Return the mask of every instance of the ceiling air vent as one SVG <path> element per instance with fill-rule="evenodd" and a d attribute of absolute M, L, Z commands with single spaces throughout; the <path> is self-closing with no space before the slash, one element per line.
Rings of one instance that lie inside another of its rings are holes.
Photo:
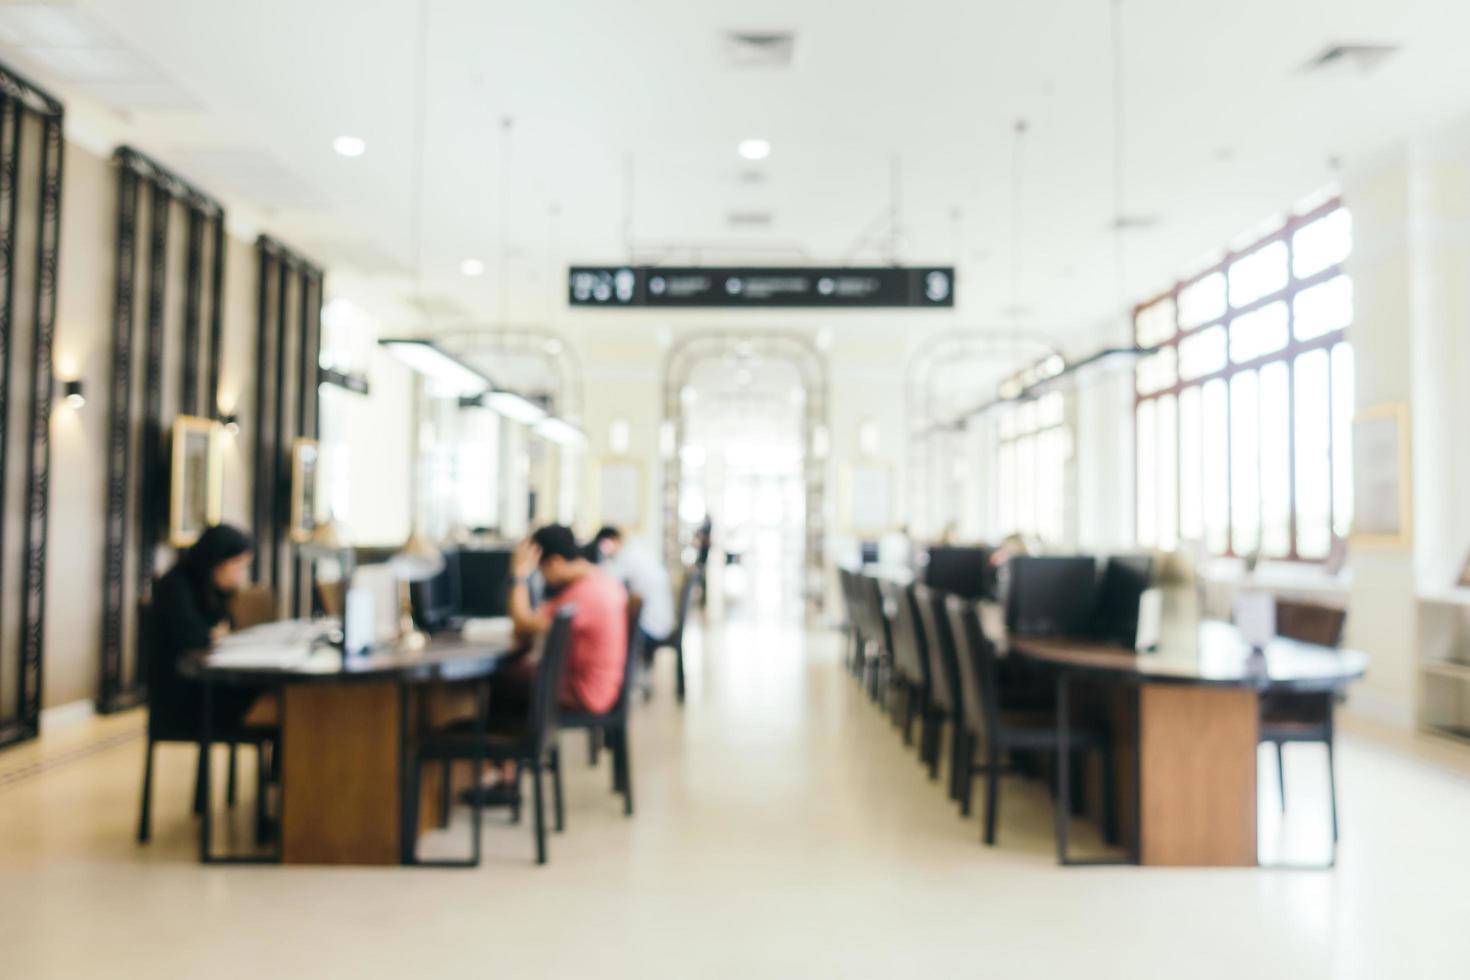
<path fill-rule="evenodd" d="M 727 214 L 727 223 L 733 228 L 757 228 L 770 227 L 774 222 L 773 214 L 768 211 L 734 211 Z"/>
<path fill-rule="evenodd" d="M 794 54 L 794 33 L 787 31 L 730 31 L 725 34 L 724 47 L 727 63 L 733 67 L 786 68 L 791 66 Z"/>
<path fill-rule="evenodd" d="M 1396 45 L 1339 43 L 1330 45 L 1307 62 L 1301 70 L 1306 73 L 1318 73 L 1352 71 L 1365 74 L 1374 70 L 1398 50 Z"/>
<path fill-rule="evenodd" d="M 1160 219 L 1155 215 L 1123 214 L 1115 217 L 1110 226 L 1113 231 L 1122 232 L 1146 230 L 1157 225 Z"/>

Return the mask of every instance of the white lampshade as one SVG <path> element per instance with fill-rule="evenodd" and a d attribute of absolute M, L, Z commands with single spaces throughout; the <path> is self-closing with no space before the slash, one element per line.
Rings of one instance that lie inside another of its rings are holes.
<path fill-rule="evenodd" d="M 401 580 L 409 582 L 420 582 L 435 578 L 443 569 L 446 563 L 442 552 L 420 533 L 414 532 L 399 551 L 390 558 L 388 563 L 395 576 Z"/>

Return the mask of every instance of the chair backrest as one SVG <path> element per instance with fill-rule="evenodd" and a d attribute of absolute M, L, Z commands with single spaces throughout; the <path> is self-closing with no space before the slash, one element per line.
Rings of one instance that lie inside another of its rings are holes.
<path fill-rule="evenodd" d="M 278 620 L 279 616 L 275 592 L 269 585 L 251 585 L 240 589 L 230 600 L 231 621 L 234 629 L 241 630 Z"/>
<path fill-rule="evenodd" d="M 637 672 L 637 666 L 643 650 L 643 635 L 639 626 L 643 604 L 642 597 L 635 593 L 629 593 L 626 609 L 628 638 L 625 662 L 618 700 L 608 714 L 613 715 L 625 713 L 631 703 Z"/>
<path fill-rule="evenodd" d="M 840 589 L 843 601 L 846 624 L 849 630 L 860 634 L 861 630 L 857 618 L 857 613 L 852 573 L 848 570 L 839 566 L 838 570 Z"/>
<path fill-rule="evenodd" d="M 675 647 L 681 649 L 684 632 L 693 603 L 694 592 L 703 573 L 699 566 L 686 566 L 679 595 L 676 624 L 670 642 Z"/>
<path fill-rule="evenodd" d="M 916 584 L 910 587 L 912 599 L 924 632 L 930 670 L 930 702 L 945 710 L 954 711 L 960 708 L 957 691 L 959 687 L 958 667 L 954 641 L 943 607 L 943 594 L 922 584 Z"/>
<path fill-rule="evenodd" d="M 316 595 L 322 614 L 326 616 L 339 619 L 343 618 L 345 607 L 345 598 L 344 581 L 317 581 L 316 586 Z"/>
<path fill-rule="evenodd" d="M 529 729 L 534 751 L 543 756 L 550 747 L 557 728 L 558 704 L 565 664 L 569 652 L 572 621 L 575 614 L 575 605 L 567 604 L 558 610 L 544 641 L 536 672 L 532 693 L 529 720 Z"/>
<path fill-rule="evenodd" d="M 137 603 L 137 646 L 136 653 L 139 677 L 143 680 L 148 694 L 147 732 L 150 739 L 156 741 L 189 741 L 198 738 L 201 722 L 199 702 L 187 694 L 191 690 L 178 675 L 170 656 L 172 651 L 165 650 L 158 631 L 157 615 L 149 599 L 144 596 Z"/>
<path fill-rule="evenodd" d="M 892 652 L 893 643 L 890 619 L 885 609 L 884 601 L 878 579 L 869 575 L 859 575 L 858 580 L 861 597 L 861 606 L 864 612 L 866 623 L 863 633 L 865 639 L 878 645 L 882 651 Z"/>
<path fill-rule="evenodd" d="M 1303 601 L 1276 599 L 1276 631 L 1279 636 L 1301 642 L 1336 648 L 1341 643 L 1347 613 L 1344 609 Z"/>
<path fill-rule="evenodd" d="M 981 623 L 978 603 L 956 595 L 947 595 L 944 600 L 945 611 L 955 643 L 961 691 L 961 704 L 967 724 L 975 734 L 989 735 L 998 731 L 1000 714 L 995 650 L 989 638 L 985 636 Z"/>
<path fill-rule="evenodd" d="M 881 583 L 881 589 L 887 602 L 894 610 L 891 626 L 894 662 L 899 671 L 911 681 L 925 686 L 929 685 L 929 672 L 922 633 L 916 623 L 914 610 L 904 587 L 895 582 L 887 581 Z"/>

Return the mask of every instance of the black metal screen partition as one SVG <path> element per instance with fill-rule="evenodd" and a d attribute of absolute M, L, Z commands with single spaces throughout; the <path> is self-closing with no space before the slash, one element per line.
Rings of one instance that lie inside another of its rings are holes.
<path fill-rule="evenodd" d="M 53 385 L 52 349 L 55 321 L 63 148 L 61 102 L 0 65 L 0 746 L 36 736 L 39 727 L 43 674 L 45 592 L 50 451 L 49 432 Z"/>
<path fill-rule="evenodd" d="M 137 654 L 137 603 L 149 594 L 167 536 L 169 420 L 179 415 L 216 418 L 220 370 L 225 247 L 225 213 L 217 201 L 149 157 L 124 145 L 113 154 L 119 183 L 108 434 L 102 631 L 99 709 L 112 712 L 139 703 L 146 694 Z"/>
<path fill-rule="evenodd" d="M 256 246 L 258 271 L 256 381 L 254 465 L 253 527 L 256 544 L 254 575 L 257 581 L 272 586 L 283 615 L 307 615 L 313 602 L 309 564 L 300 559 L 291 545 L 291 528 L 294 454 L 298 440 L 319 438 L 320 324 L 324 277 L 321 269 L 272 237 L 259 236 Z"/>

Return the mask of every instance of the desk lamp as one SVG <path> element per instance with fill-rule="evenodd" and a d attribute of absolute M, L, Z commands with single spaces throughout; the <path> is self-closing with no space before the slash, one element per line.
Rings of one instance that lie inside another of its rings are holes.
<path fill-rule="evenodd" d="M 401 549 L 389 559 L 389 564 L 399 583 L 400 613 L 399 622 L 399 642 L 402 647 L 412 650 L 422 649 L 428 643 L 425 635 L 416 629 L 412 614 L 411 584 L 430 580 L 440 574 L 445 564 L 444 555 L 426 538 L 415 530 Z"/>

